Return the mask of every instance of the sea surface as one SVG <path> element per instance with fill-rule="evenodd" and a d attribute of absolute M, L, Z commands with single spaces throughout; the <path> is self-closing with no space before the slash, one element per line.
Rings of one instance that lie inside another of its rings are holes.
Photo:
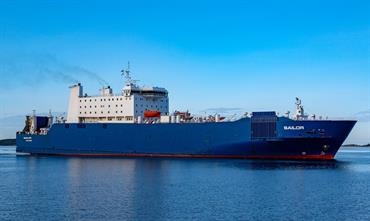
<path fill-rule="evenodd" d="M 370 220 L 370 148 L 341 148 L 334 161 L 322 162 L 289 161 L 202 159 L 100 158 L 57 157 L 43 156 L 16 155 L 14 147 L 0 147 L 0 220 L 152 220 Z"/>

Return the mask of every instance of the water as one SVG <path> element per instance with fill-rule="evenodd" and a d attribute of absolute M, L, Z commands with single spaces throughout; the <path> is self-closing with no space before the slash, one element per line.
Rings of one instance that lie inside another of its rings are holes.
<path fill-rule="evenodd" d="M 15 147 L 0 147 L 0 220 L 370 220 L 370 148 L 342 148 L 336 157 L 337 161 L 325 162 L 232 160 L 182 159 L 145 159 L 77 158 L 15 155 Z"/>

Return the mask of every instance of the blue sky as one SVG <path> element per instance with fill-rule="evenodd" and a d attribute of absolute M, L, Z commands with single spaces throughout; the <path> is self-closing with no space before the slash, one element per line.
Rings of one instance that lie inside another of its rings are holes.
<path fill-rule="evenodd" d="M 334 118 L 355 118 L 360 120 L 347 142 L 370 143 L 370 3 L 366 1 L 288 1 L 155 1 L 14 1 L 2 0 L 0 4 L 0 116 L 6 119 L 30 113 L 34 108 L 39 112 L 46 112 L 50 109 L 56 112 L 66 112 L 68 99 L 68 86 L 75 81 L 81 81 L 87 93 L 96 95 L 102 82 L 108 82 L 117 94 L 124 83 L 119 71 L 130 61 L 134 77 L 142 85 L 154 85 L 166 87 L 170 93 L 170 110 L 185 110 L 200 113 L 221 108 L 240 111 L 275 110 L 280 113 L 294 109 L 294 97 L 301 97 L 307 112 Z M 0 138 L 14 134 L 15 127 L 4 123 L 0 128 Z"/>

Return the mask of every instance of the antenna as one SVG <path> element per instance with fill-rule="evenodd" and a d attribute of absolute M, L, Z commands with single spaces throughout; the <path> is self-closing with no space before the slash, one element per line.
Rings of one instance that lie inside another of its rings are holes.
<path fill-rule="evenodd" d="M 125 77 L 126 81 L 126 85 L 131 85 L 136 83 L 137 81 L 138 80 L 134 80 L 131 78 L 130 63 L 128 60 L 128 64 L 126 69 L 121 70 L 122 74 L 121 75 Z"/>
<path fill-rule="evenodd" d="M 294 103 L 298 106 L 301 105 L 301 101 L 297 96 L 296 99 L 296 103 Z"/>

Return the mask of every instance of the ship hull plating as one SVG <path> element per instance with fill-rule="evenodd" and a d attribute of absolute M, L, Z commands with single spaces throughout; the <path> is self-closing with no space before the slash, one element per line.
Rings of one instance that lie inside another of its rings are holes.
<path fill-rule="evenodd" d="M 183 157 L 206 158 L 240 158 L 263 159 L 305 159 L 328 160 L 333 158 L 355 124 L 355 121 L 302 120 L 292 120 L 285 117 L 276 117 L 270 122 L 267 118 L 261 119 L 245 118 L 232 122 L 188 123 L 129 124 L 125 123 L 88 123 L 84 124 L 72 123 L 54 123 L 46 135 L 17 133 L 17 152 L 37 154 L 77 156 L 134 157 Z"/>

